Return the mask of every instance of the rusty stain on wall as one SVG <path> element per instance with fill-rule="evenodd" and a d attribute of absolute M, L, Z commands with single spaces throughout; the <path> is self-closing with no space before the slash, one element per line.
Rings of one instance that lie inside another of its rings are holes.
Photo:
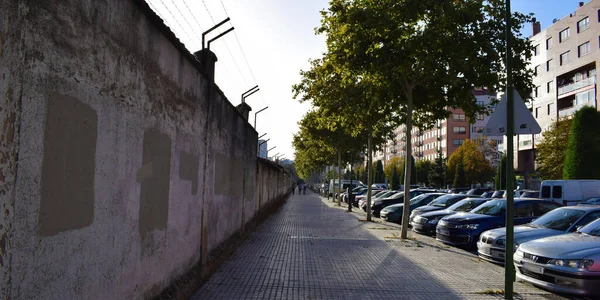
<path fill-rule="evenodd" d="M 93 222 L 94 212 L 95 157 L 96 151 L 98 117 L 94 109 L 75 98 L 52 93 L 48 98 L 47 105 L 47 115 L 44 138 L 44 153 L 42 165 L 41 184 L 41 198 L 38 223 L 38 234 L 42 236 L 50 236 L 69 230 L 82 228 L 88 226 Z"/>
<path fill-rule="evenodd" d="M 192 195 L 196 195 L 198 191 L 198 182 L 199 160 L 199 156 L 195 155 L 185 152 L 180 152 L 179 171 L 179 177 L 182 179 L 191 181 L 192 186 L 191 193 Z"/>

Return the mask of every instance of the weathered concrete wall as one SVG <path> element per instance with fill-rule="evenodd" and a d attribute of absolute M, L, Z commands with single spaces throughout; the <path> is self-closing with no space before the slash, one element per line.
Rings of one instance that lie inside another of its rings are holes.
<path fill-rule="evenodd" d="M 287 192 L 281 181 L 273 186 L 274 177 L 283 175 L 273 166 L 267 167 L 269 174 L 262 185 L 257 182 L 261 175 L 256 158 L 257 134 L 216 87 L 209 95 L 210 77 L 142 1 L 102 0 L 74 0 L 54 1 L 8 0 L 0 3 L 0 299 L 137 299 L 155 296 L 248 222 L 256 212 Z M 257 205 L 257 190 L 270 196 Z"/>

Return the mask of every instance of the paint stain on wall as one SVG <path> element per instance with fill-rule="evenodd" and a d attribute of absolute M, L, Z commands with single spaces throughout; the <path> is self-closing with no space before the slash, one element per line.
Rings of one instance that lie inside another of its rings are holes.
<path fill-rule="evenodd" d="M 191 194 L 196 195 L 198 191 L 198 181 L 199 161 L 198 156 L 185 152 L 180 152 L 179 171 L 179 177 L 184 180 L 188 180 L 191 181 L 192 187 Z"/>
<path fill-rule="evenodd" d="M 244 171 L 243 160 L 241 157 L 233 156 L 229 156 L 219 153 L 215 155 L 214 175 L 215 173 L 214 188 L 214 192 L 219 195 L 224 195 L 236 197 L 241 197 L 243 190 L 243 181 Z"/>
<path fill-rule="evenodd" d="M 57 94 L 53 94 L 48 98 L 47 107 L 47 114 L 44 139 L 44 153 L 41 178 L 41 198 L 38 223 L 38 234 L 42 236 L 52 236 L 64 231 L 82 228 L 88 226 L 93 222 L 94 212 L 94 200 L 95 164 L 98 118 L 96 112 L 91 107 L 72 97 Z"/>
<path fill-rule="evenodd" d="M 155 129 L 149 129 L 144 132 L 142 159 L 142 167 L 138 170 L 137 177 L 138 182 L 141 182 L 139 216 L 139 229 L 140 233 L 143 238 L 147 236 L 146 234 L 158 228 L 166 228 L 168 219 L 170 178 L 171 140 L 167 134 L 162 133 Z"/>

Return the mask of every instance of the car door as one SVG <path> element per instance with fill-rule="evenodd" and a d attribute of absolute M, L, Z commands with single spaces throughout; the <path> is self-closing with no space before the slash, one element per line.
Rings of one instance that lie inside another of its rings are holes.
<path fill-rule="evenodd" d="M 525 224 L 531 222 L 536 216 L 535 212 L 534 203 L 529 201 L 525 201 L 523 202 L 518 202 L 514 204 L 514 225 L 520 225 Z"/>

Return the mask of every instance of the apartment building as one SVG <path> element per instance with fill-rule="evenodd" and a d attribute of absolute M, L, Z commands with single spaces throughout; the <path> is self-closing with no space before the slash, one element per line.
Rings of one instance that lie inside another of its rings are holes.
<path fill-rule="evenodd" d="M 578 110 L 585 106 L 598 107 L 598 94 L 596 86 L 597 69 L 600 56 L 600 0 L 593 0 L 585 4 L 581 2 L 574 12 L 560 19 L 555 19 L 553 24 L 542 31 L 540 22 L 534 22 L 532 35 L 530 39 L 534 48 L 531 64 L 535 74 L 533 80 L 535 87 L 532 93 L 533 101 L 527 104 L 544 132 L 548 129 L 557 118 L 570 117 Z M 541 134 L 536 135 L 520 135 L 515 140 L 515 161 L 516 171 L 524 175 L 535 171 L 535 145 L 541 141 Z"/>
<path fill-rule="evenodd" d="M 490 117 L 484 114 L 477 116 L 472 125 L 462 109 L 457 109 L 449 108 L 450 116 L 446 119 L 437 121 L 432 128 L 428 129 L 413 128 L 411 136 L 412 146 L 412 153 L 416 160 L 436 160 L 438 149 L 441 150 L 443 157 L 447 158 L 462 145 L 465 140 L 470 139 L 474 140 L 483 136 L 484 127 Z M 394 156 L 404 156 L 406 147 L 406 127 L 402 124 L 394 132 L 395 138 L 387 142 L 381 151 L 376 152 L 374 156 L 374 160 L 381 159 L 384 163 Z M 488 158 L 495 165 L 499 159 L 498 148 L 503 142 L 502 137 L 485 137 L 485 140 L 493 140 L 495 146 Z M 474 93 L 478 104 L 484 106 L 489 104 L 494 97 L 484 90 L 475 90 Z"/>

